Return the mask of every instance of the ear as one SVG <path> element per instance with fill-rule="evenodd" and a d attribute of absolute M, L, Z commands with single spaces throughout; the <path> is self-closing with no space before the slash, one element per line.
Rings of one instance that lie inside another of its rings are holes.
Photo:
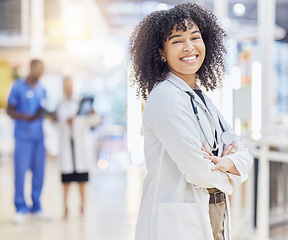
<path fill-rule="evenodd" d="M 159 51 L 161 58 L 162 61 L 165 62 L 167 61 L 165 56 L 164 51 L 163 49 L 159 49 Z"/>

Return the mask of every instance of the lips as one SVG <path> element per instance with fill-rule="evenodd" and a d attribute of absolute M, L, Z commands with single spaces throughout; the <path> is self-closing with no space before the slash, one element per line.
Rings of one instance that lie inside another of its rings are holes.
<path fill-rule="evenodd" d="M 181 61 L 189 63 L 195 62 L 199 56 L 200 55 L 191 55 L 187 56 L 180 58 Z"/>

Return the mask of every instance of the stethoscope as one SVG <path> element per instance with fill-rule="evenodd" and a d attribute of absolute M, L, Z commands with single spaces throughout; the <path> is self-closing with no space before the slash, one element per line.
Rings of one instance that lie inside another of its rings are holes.
<path fill-rule="evenodd" d="M 195 98 L 194 94 L 188 91 L 185 91 L 190 97 L 190 99 L 194 114 L 195 114 L 202 133 L 203 133 L 205 139 L 209 146 L 211 150 L 212 151 L 216 151 L 220 146 L 219 139 L 215 137 L 214 130 L 215 132 L 216 126 L 215 122 L 214 120 L 210 113 L 208 113 L 204 106 L 196 101 Z M 215 142 L 215 147 L 211 146 L 205 133 L 200 122 L 200 119 L 197 107 L 194 103 L 194 100 L 199 105 L 205 114 L 210 124 L 212 132 L 213 132 L 214 139 L 213 144 L 213 146 Z M 221 122 L 219 115 L 218 117 L 219 123 L 222 130 L 222 135 L 221 133 L 220 138 L 223 144 L 227 146 L 231 144 L 232 142 L 236 140 L 237 136 L 233 131 L 226 131 L 222 123 Z M 170 82 L 182 91 L 184 91 L 183 90 L 176 85 L 176 84 L 169 80 L 168 81 Z"/>
<path fill-rule="evenodd" d="M 186 93 L 190 96 L 190 99 L 194 114 L 195 114 L 201 130 L 211 150 L 211 151 L 215 151 L 219 148 L 220 144 L 218 138 L 214 137 L 214 143 L 215 147 L 211 146 L 207 138 L 200 122 L 200 119 L 197 107 L 194 103 L 194 101 L 197 103 L 195 99 L 195 97 L 192 93 L 187 91 Z M 224 128 L 219 116 L 218 117 L 219 123 L 222 130 L 222 135 L 221 133 L 220 138 L 223 144 L 227 145 L 226 146 L 230 145 L 233 141 L 235 141 L 237 137 L 235 133 L 231 131 L 226 131 Z M 211 125 L 212 125 L 216 126 L 215 122 L 211 115 L 207 111 L 201 104 L 198 104 L 202 109 Z"/>

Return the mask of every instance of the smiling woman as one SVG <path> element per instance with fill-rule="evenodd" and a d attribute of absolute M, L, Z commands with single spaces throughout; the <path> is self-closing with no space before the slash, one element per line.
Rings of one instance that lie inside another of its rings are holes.
<path fill-rule="evenodd" d="M 215 16 L 206 9 L 195 4 L 181 4 L 169 10 L 156 11 L 146 17 L 140 23 L 135 29 L 130 39 L 130 48 L 129 48 L 131 64 L 131 83 L 138 85 L 138 94 L 147 99 L 148 95 L 156 84 L 164 80 L 167 76 L 170 70 L 166 61 L 163 61 L 163 56 L 161 52 L 165 51 L 165 47 L 172 42 L 177 45 L 182 42 L 178 35 L 185 35 L 187 40 L 188 35 L 191 34 L 191 43 L 198 43 L 203 41 L 205 45 L 205 58 L 202 65 L 197 72 L 196 77 L 200 84 L 208 90 L 213 90 L 221 85 L 222 80 L 225 73 L 225 62 L 224 58 L 226 53 L 224 42 L 226 35 L 225 31 L 221 28 Z"/>
<path fill-rule="evenodd" d="M 164 48 L 159 50 L 163 61 L 168 63 L 168 67 L 170 71 L 181 78 L 193 89 L 195 86 L 196 73 L 201 66 L 205 58 L 205 46 L 198 26 L 192 23 L 189 29 L 186 31 L 181 30 L 177 31 L 175 26 L 172 31 L 171 35 L 164 43 Z M 186 25 L 189 26 L 187 21 Z"/>
<path fill-rule="evenodd" d="M 242 184 L 247 178 L 252 162 L 252 157 L 237 137 L 209 98 L 203 94 L 197 85 L 197 81 L 208 90 L 213 90 L 219 85 L 225 72 L 224 57 L 226 51 L 224 45 L 225 33 L 218 24 L 214 15 L 205 9 L 195 4 L 188 3 L 179 5 L 169 10 L 158 11 L 151 14 L 144 19 L 135 30 L 131 38 L 130 47 L 132 82 L 138 85 L 138 92 L 146 101 L 143 116 L 144 150 L 146 162 L 147 172 L 143 185 L 143 191 L 136 229 L 136 240 L 173 240 L 177 239 L 186 240 L 231 240 L 229 221 L 229 200 L 227 196 L 231 194 L 233 190 L 232 180 L 235 184 Z M 223 140 L 223 136 L 229 136 L 229 142 Z"/>

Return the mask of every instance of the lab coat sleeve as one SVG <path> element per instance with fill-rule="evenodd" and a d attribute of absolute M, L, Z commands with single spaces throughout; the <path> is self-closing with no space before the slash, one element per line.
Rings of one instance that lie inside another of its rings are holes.
<path fill-rule="evenodd" d="M 85 115 L 77 115 L 75 116 L 75 120 L 77 119 L 78 124 L 82 125 L 82 128 L 85 129 L 91 129 L 91 127 L 94 127 L 98 125 L 101 121 L 101 117 L 97 114 L 89 114 Z"/>
<path fill-rule="evenodd" d="M 166 85 L 159 87 L 157 86 L 151 93 L 147 102 L 143 118 L 143 125 L 146 124 L 160 141 L 172 159 L 176 164 L 179 170 L 184 174 L 186 181 L 198 187 L 205 188 L 217 188 L 231 195 L 233 188 L 229 181 L 227 174 L 220 171 L 212 171 L 211 169 L 215 164 L 203 157 L 208 154 L 201 150 L 201 146 L 200 135 L 196 127 L 197 120 L 189 103 L 190 103 L 189 96 L 184 95 L 185 93 L 179 90 L 175 91 L 175 87 Z"/>
<path fill-rule="evenodd" d="M 68 127 L 68 125 L 67 121 L 68 117 L 66 113 L 66 109 L 64 109 L 62 104 L 61 103 L 57 106 L 56 111 L 57 120 L 58 124 L 58 128 L 61 130 L 63 130 Z"/>
<path fill-rule="evenodd" d="M 248 177 L 248 173 L 251 168 L 253 163 L 253 159 L 252 155 L 248 152 L 248 150 L 240 140 L 238 137 L 236 140 L 237 146 L 238 144 L 238 149 L 236 153 L 225 156 L 226 157 L 232 160 L 235 166 L 239 172 L 240 176 L 233 174 L 228 173 L 228 175 L 235 184 L 239 185 L 243 183 Z M 218 116 L 219 116 L 221 121 L 224 126 L 225 130 L 232 131 L 233 131 L 232 127 L 227 123 L 222 115 L 218 112 Z"/>
<path fill-rule="evenodd" d="M 99 115 L 95 113 L 91 114 L 90 114 L 86 116 L 86 121 L 87 125 L 91 126 L 89 127 L 94 127 L 100 124 L 101 120 L 101 119 L 100 115 Z"/>

